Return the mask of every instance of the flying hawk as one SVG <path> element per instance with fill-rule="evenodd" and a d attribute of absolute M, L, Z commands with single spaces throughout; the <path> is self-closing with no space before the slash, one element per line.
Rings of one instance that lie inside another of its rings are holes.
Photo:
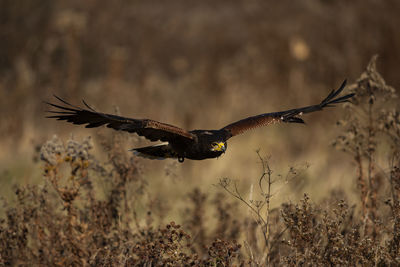
<path fill-rule="evenodd" d="M 286 122 L 287 123 L 304 123 L 300 116 L 304 114 L 319 111 L 326 107 L 331 107 L 339 103 L 347 102 L 355 94 L 349 94 L 339 97 L 337 97 L 342 91 L 346 83 L 346 79 L 337 91 L 333 90 L 320 104 L 278 112 L 266 113 L 249 117 L 230 124 L 218 130 L 194 130 L 188 131 L 184 129 L 168 124 L 149 119 L 134 119 L 98 112 L 93 109 L 83 100 L 84 108 L 71 105 L 64 100 L 56 96 L 55 97 L 65 105 L 61 105 L 45 102 L 57 110 L 47 111 L 56 114 L 46 117 L 66 121 L 77 125 L 86 124 L 86 128 L 98 127 L 104 125 L 115 130 L 125 131 L 143 136 L 151 141 L 163 141 L 164 143 L 151 146 L 131 149 L 136 155 L 148 158 L 156 159 L 177 158 L 179 162 L 183 162 L 185 158 L 193 160 L 201 160 L 211 158 L 217 158 L 226 151 L 228 139 L 253 128 L 264 126 L 274 123 Z"/>

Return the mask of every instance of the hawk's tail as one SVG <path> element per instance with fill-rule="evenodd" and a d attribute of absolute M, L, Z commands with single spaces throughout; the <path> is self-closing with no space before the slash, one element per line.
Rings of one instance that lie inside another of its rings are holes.
<path fill-rule="evenodd" d="M 138 148 L 131 149 L 136 156 L 144 157 L 145 158 L 161 160 L 168 158 L 178 158 L 178 154 L 171 148 L 169 144 L 162 143 L 164 144 L 159 144 L 157 145 Z"/>

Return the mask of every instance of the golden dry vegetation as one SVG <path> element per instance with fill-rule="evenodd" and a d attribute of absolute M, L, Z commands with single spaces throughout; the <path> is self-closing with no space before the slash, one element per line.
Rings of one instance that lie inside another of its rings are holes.
<path fill-rule="evenodd" d="M 328 265 L 400 265 L 399 151 L 400 119 L 396 91 L 400 86 L 397 69 L 400 56 L 400 37 L 398 33 L 400 2 L 396 1 L 266 1 L 118 1 L 4 0 L 0 2 L 0 176 L 2 201 L 0 232 L 0 265 L 74 265 L 139 266 L 144 265 L 269 266 Z M 54 93 L 77 105 L 82 98 L 98 110 L 139 118 L 151 118 L 190 129 L 217 129 L 231 122 L 251 115 L 317 103 L 332 89 L 338 87 L 345 77 L 350 82 L 346 90 L 357 93 L 352 103 L 305 116 L 306 125 L 276 125 L 258 129 L 229 140 L 227 153 L 219 159 L 179 163 L 171 160 L 155 161 L 136 158 L 128 152 L 129 148 L 146 145 L 150 142 L 138 137 L 105 129 L 87 129 L 44 118 L 46 108 L 43 101 L 50 101 Z"/>

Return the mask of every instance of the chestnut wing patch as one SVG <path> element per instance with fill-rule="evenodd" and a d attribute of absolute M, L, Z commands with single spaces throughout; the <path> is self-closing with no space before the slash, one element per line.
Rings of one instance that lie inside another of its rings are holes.
<path fill-rule="evenodd" d="M 135 133 L 148 139 L 151 141 L 169 141 L 181 138 L 190 140 L 194 140 L 194 135 L 183 129 L 172 125 L 148 119 L 135 119 L 109 114 L 98 112 L 93 109 L 84 101 L 86 108 L 77 107 L 70 104 L 64 100 L 56 96 L 55 97 L 65 105 L 61 105 L 45 102 L 49 105 L 56 109 L 47 112 L 55 114 L 47 117 L 48 118 L 54 118 L 58 120 L 62 120 L 79 125 L 85 125 L 86 128 L 92 128 L 104 125 L 115 130 L 126 131 L 131 133 Z"/>
<path fill-rule="evenodd" d="M 348 102 L 350 98 L 354 96 L 354 94 L 348 94 L 340 97 L 336 97 L 342 92 L 346 84 L 346 79 L 342 84 L 338 90 L 332 90 L 328 96 L 318 104 L 295 109 L 288 110 L 279 112 L 267 113 L 254 116 L 246 118 L 230 124 L 220 129 L 226 132 L 227 138 L 229 138 L 242 133 L 251 129 L 258 127 L 266 126 L 275 123 L 285 122 L 288 123 L 304 123 L 303 119 L 299 117 L 304 114 L 322 110 L 327 107 L 332 107 L 336 104 L 346 102 Z"/>

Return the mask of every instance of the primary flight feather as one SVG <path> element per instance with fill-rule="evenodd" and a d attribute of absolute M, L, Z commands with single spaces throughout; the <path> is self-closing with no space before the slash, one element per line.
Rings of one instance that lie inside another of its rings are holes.
<path fill-rule="evenodd" d="M 226 151 L 227 147 L 227 140 L 232 137 L 254 128 L 268 125 L 274 123 L 284 122 L 289 123 L 305 123 L 300 116 L 304 114 L 322 110 L 327 107 L 332 107 L 336 104 L 346 102 L 355 94 L 349 94 L 339 97 L 337 97 L 345 87 L 346 81 L 344 81 L 338 90 L 334 90 L 323 100 L 319 104 L 278 112 L 266 113 L 246 118 L 230 124 L 218 130 L 194 130 L 188 131 L 178 127 L 168 124 L 149 119 L 135 119 L 109 114 L 98 112 L 92 108 L 84 101 L 85 108 L 72 105 L 59 97 L 55 96 L 62 104 L 57 104 L 45 102 L 56 110 L 47 111 L 54 114 L 46 117 L 66 121 L 75 124 L 85 124 L 87 128 L 98 127 L 104 125 L 115 130 L 119 130 L 137 134 L 151 141 L 162 141 L 166 143 L 146 147 L 131 149 L 139 156 L 155 159 L 176 158 L 182 163 L 185 159 L 199 160 L 218 157 Z"/>

